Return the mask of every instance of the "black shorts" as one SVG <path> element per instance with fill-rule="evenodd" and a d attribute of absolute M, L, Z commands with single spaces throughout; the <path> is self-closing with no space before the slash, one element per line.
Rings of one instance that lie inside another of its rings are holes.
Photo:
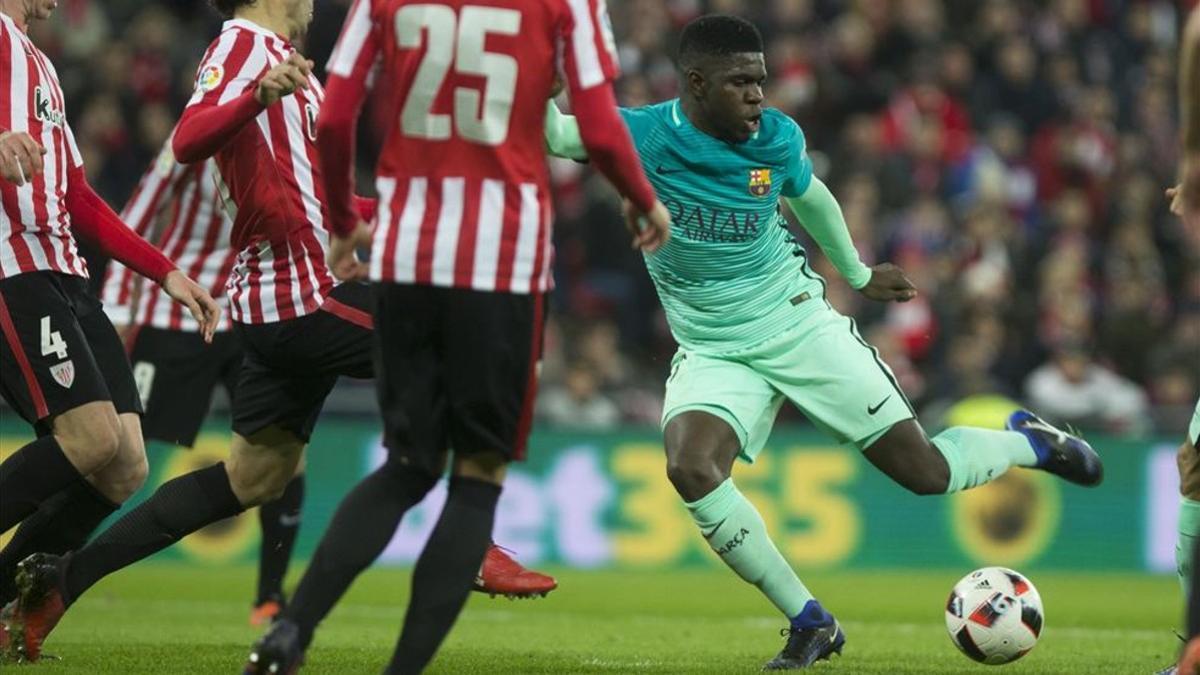
<path fill-rule="evenodd" d="M 11 407 L 35 428 L 39 435 L 49 434 L 51 418 L 87 403 L 98 401 L 112 401 L 118 413 L 141 413 L 142 409 L 124 347 L 119 336 L 83 277 L 40 270 L 0 280 L 0 328 L 3 334 L 0 344 L 0 392 Z"/>
<path fill-rule="evenodd" d="M 220 332 L 214 336 L 212 344 L 205 344 L 201 333 L 162 329 L 150 326 L 141 326 L 129 337 L 133 375 L 145 413 L 142 422 L 143 435 L 147 438 L 189 447 L 193 445 L 210 407 L 213 393 L 218 383 L 222 384 L 232 400 L 243 357 L 237 337 L 231 332 Z"/>
<path fill-rule="evenodd" d="M 536 391 L 536 367 L 540 356 L 544 305 L 541 294 L 524 295 L 394 284 L 376 285 L 376 383 L 384 427 L 384 441 L 390 451 L 409 463 L 440 472 L 447 449 L 461 455 L 495 450 L 512 461 L 524 458 Z"/>
<path fill-rule="evenodd" d="M 270 426 L 278 426 L 308 442 L 326 397 L 340 376 L 368 379 L 373 376 L 371 349 L 373 332 L 370 311 L 371 288 L 361 283 L 346 283 L 336 286 L 318 311 L 295 319 L 263 324 L 235 324 L 235 329 L 245 351 L 245 358 L 239 375 L 233 407 L 233 431 L 246 438 Z"/>

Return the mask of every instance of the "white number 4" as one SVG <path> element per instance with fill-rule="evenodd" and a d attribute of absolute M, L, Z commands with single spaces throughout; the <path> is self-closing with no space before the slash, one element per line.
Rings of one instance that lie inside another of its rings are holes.
<path fill-rule="evenodd" d="M 41 354 L 43 356 L 54 354 L 60 359 L 65 359 L 67 356 L 67 344 L 62 338 L 60 333 L 51 329 L 50 316 L 42 316 L 40 324 L 41 328 L 40 332 Z"/>
<path fill-rule="evenodd" d="M 480 91 L 460 86 L 454 90 L 454 125 L 460 137 L 480 144 L 494 146 L 503 143 L 507 137 L 518 71 L 518 63 L 512 56 L 486 52 L 484 47 L 487 34 L 518 35 L 522 15 L 518 10 L 465 5 L 459 18 L 451 7 L 435 4 L 415 4 L 402 6 L 394 16 L 397 45 L 403 48 L 420 48 L 423 32 L 427 32 L 426 49 L 401 112 L 401 129 L 406 136 L 444 141 L 451 137 L 451 115 L 431 113 L 433 104 L 452 65 L 460 74 L 484 77 L 485 82 L 480 106 Z"/>

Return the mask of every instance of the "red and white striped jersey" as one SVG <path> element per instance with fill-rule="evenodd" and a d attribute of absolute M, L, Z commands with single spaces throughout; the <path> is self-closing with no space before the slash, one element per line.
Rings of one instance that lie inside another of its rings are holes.
<path fill-rule="evenodd" d="M 355 0 L 328 65 L 328 74 L 358 83 L 382 82 L 379 92 L 396 115 L 377 165 L 378 211 L 369 271 L 373 280 L 518 293 L 543 292 L 551 288 L 552 241 L 550 195 L 543 136 L 545 103 L 560 65 L 574 91 L 608 84 L 617 74 L 615 49 L 603 0 L 446 0 L 418 2 L 410 0 Z"/>
<path fill-rule="evenodd" d="M 237 255 L 227 287 L 233 321 L 253 324 L 280 321 L 317 311 L 335 283 L 324 262 L 328 236 L 325 225 L 326 213 L 315 145 L 316 122 L 324 91 L 315 76 L 309 76 L 309 89 L 299 89 L 264 110 L 229 139 L 214 156 L 218 170 L 218 189 L 233 220 L 231 241 Z M 220 106 L 252 90 L 262 73 L 287 58 L 295 50 L 286 39 L 245 19 L 225 21 L 222 32 L 207 50 L 197 73 L 196 90 L 187 106 Z"/>
<path fill-rule="evenodd" d="M 85 261 L 78 253 L 65 204 L 68 170 L 82 165 L 82 159 L 65 116 L 65 101 L 54 66 L 7 14 L 0 13 L 0 129 L 27 133 L 48 151 L 43 157 L 44 170 L 20 187 L 0 179 L 0 279 L 32 271 L 53 271 L 88 277 Z"/>
<path fill-rule="evenodd" d="M 175 160 L 169 139 L 156 160 L 142 178 L 120 215 L 122 220 L 141 237 L 149 238 L 158 223 L 169 210 L 170 220 L 154 243 L 188 276 L 210 293 L 223 309 L 218 331 L 229 330 L 230 323 L 225 287 L 237 254 L 229 245 L 232 224 L 223 207 L 215 182 L 216 165 L 212 160 L 184 166 Z M 101 292 L 105 310 L 115 324 L 147 325 L 162 329 L 192 332 L 199 332 L 199 325 L 184 306 L 171 300 L 162 289 L 144 281 L 127 267 L 112 260 Z M 141 284 L 136 307 L 132 306 L 134 284 Z"/>

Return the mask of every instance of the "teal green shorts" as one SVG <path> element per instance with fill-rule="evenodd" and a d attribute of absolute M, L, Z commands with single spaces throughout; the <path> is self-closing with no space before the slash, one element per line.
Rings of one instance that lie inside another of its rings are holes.
<path fill-rule="evenodd" d="M 875 350 L 859 335 L 852 320 L 825 305 L 794 328 L 745 350 L 720 354 L 703 353 L 680 348 L 674 358 L 667 382 L 662 427 L 682 412 L 699 411 L 710 413 L 727 422 L 739 437 L 742 458 L 752 463 L 765 445 L 782 402 L 789 400 L 818 427 L 841 443 L 857 443 L 861 449 L 897 423 L 915 417 L 912 409 L 891 371 Z"/>

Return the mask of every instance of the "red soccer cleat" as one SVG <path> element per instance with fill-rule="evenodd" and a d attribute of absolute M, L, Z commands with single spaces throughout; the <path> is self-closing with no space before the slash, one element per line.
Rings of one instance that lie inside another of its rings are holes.
<path fill-rule="evenodd" d="M 257 627 L 268 626 L 283 609 L 282 604 L 273 600 L 269 600 L 254 607 L 250 616 L 249 622 L 252 627 Z"/>
<path fill-rule="evenodd" d="M 553 577 L 537 572 L 525 568 L 507 553 L 511 552 L 493 543 L 488 549 L 483 563 L 472 590 L 487 593 L 492 597 L 502 595 L 510 599 L 523 598 L 544 597 L 559 586 Z"/>
<path fill-rule="evenodd" d="M 17 609 L 9 624 L 13 648 L 19 660 L 34 662 L 39 661 L 43 642 L 65 613 L 66 607 L 61 589 L 62 558 L 46 554 L 34 554 L 18 564 L 16 580 L 19 593 Z"/>

